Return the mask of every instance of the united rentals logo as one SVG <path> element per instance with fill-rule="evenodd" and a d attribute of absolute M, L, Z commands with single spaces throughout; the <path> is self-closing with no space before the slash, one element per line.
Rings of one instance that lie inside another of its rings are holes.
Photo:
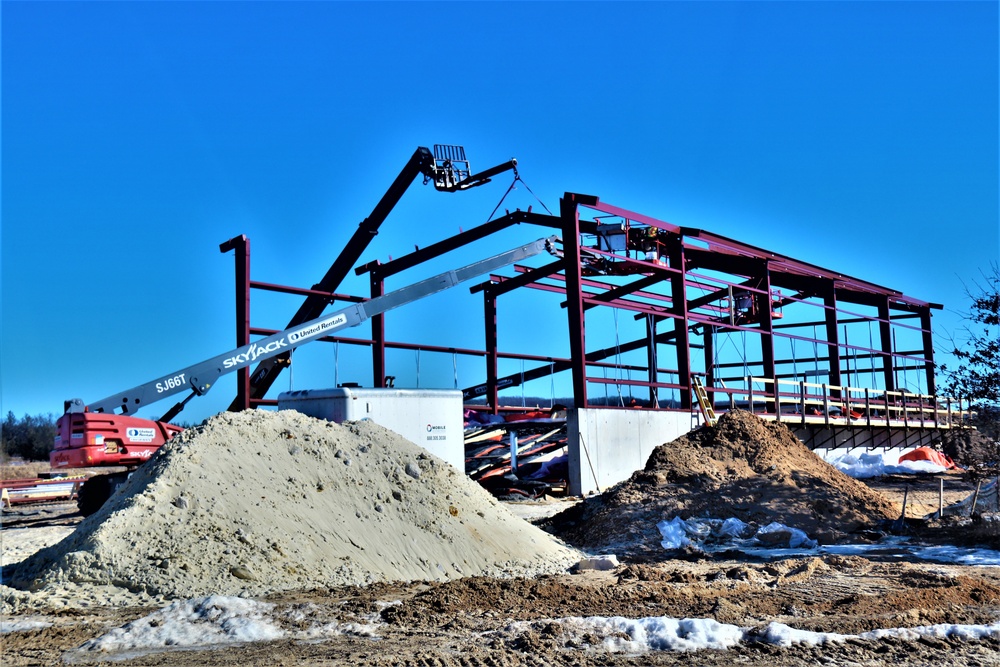
<path fill-rule="evenodd" d="M 333 329 L 343 326 L 347 321 L 347 316 L 342 313 L 294 332 L 288 333 L 288 342 L 293 343 L 319 335 Z"/>
<path fill-rule="evenodd" d="M 264 356 L 271 356 L 282 349 L 296 344 L 347 324 L 347 316 L 341 313 L 332 317 L 287 334 L 287 338 L 283 337 L 265 344 L 253 343 L 243 352 L 232 356 L 224 360 L 223 364 L 226 369 L 242 366 L 251 363 Z"/>
<path fill-rule="evenodd" d="M 151 428 L 133 428 L 135 427 L 126 429 L 126 437 L 132 442 L 152 442 L 156 433 L 155 429 Z"/>

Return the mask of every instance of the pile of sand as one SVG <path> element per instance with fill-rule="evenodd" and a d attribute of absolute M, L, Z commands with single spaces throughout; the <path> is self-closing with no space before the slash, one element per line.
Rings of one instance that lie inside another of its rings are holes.
<path fill-rule="evenodd" d="M 782 424 L 762 420 L 745 411 L 732 411 L 722 415 L 715 427 L 704 427 L 654 449 L 644 469 L 610 489 L 552 518 L 545 527 L 570 543 L 592 552 L 610 552 L 633 557 L 662 557 L 661 536 L 655 524 L 675 516 L 724 519 L 732 517 L 761 526 L 776 521 L 801 530 L 824 544 L 842 540 L 850 533 L 870 528 L 898 514 L 891 503 L 883 496 L 819 459 Z"/>
<path fill-rule="evenodd" d="M 3 573 L 7 586 L 36 593 L 28 597 L 6 588 L 5 602 L 13 606 L 36 603 L 73 606 L 89 597 L 91 604 L 136 604 L 138 599 L 151 601 L 214 594 L 259 596 L 277 591 L 396 580 L 447 580 L 471 575 L 526 576 L 565 570 L 581 556 L 545 532 L 512 515 L 465 475 L 398 435 L 369 421 L 339 425 L 288 411 L 223 413 L 173 439 L 133 475 L 99 512 L 83 521 L 72 535 Z"/>

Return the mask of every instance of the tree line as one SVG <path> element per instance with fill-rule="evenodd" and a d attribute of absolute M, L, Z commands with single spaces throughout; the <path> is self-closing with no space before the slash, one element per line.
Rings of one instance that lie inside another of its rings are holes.
<path fill-rule="evenodd" d="M 2 441 L 2 457 L 6 459 L 18 457 L 27 460 L 48 460 L 49 453 L 53 447 L 56 432 L 56 419 L 52 414 L 42 415 L 25 415 L 21 418 L 16 418 L 13 412 L 8 411 L 7 415 L 0 427 L 0 441 Z"/>

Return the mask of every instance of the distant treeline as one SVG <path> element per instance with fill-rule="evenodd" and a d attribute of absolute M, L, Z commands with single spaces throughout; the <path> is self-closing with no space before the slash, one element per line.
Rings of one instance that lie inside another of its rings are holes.
<path fill-rule="evenodd" d="M 27 460 L 48 460 L 49 454 L 53 446 L 56 433 L 55 417 L 51 414 L 34 416 L 26 415 L 18 420 L 10 410 L 0 426 L 0 440 L 2 444 L 0 455 L 4 460 L 17 457 Z"/>

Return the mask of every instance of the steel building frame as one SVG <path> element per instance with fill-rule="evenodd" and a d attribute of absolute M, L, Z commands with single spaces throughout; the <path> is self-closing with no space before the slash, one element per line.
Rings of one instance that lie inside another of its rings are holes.
<path fill-rule="evenodd" d="M 384 387 L 387 381 L 386 349 L 412 349 L 480 357 L 486 362 L 483 383 L 463 389 L 466 401 L 485 400 L 486 410 L 501 411 L 501 391 L 568 370 L 571 380 L 574 407 L 607 407 L 598 400 L 594 388 L 608 385 L 625 386 L 643 396 L 633 407 L 692 410 L 692 377 L 700 374 L 715 406 L 755 405 L 754 398 L 765 397 L 763 409 L 779 416 L 788 407 L 805 415 L 807 386 L 823 387 L 824 400 L 844 398 L 859 387 L 888 406 L 888 396 L 906 392 L 899 374 L 916 376 L 918 394 L 935 395 L 931 311 L 943 306 L 918 300 L 900 292 L 696 228 L 678 226 L 599 201 L 597 196 L 566 192 L 556 216 L 517 210 L 385 263 L 370 262 L 355 269 L 357 275 L 368 274 L 371 298 L 382 295 L 388 277 L 522 223 L 557 230 L 562 236 L 563 257 L 538 268 L 515 266 L 515 276 L 494 275 L 471 290 L 483 295 L 485 350 L 478 350 L 387 341 L 384 314 L 373 318 L 371 339 L 331 337 L 324 340 L 371 347 L 374 385 Z M 499 298 L 523 287 L 563 295 L 569 358 L 501 351 L 497 333 Z M 237 343 L 274 331 L 249 326 L 250 289 L 286 292 L 324 301 L 365 299 L 333 292 L 340 284 L 308 290 L 249 280 L 249 241 L 239 236 L 221 245 L 223 252 L 236 249 Z M 643 337 L 600 347 L 601 332 L 588 336 L 588 312 L 602 307 L 632 314 L 644 326 Z M 275 403 L 249 394 L 246 373 L 242 374 L 235 409 Z M 524 372 L 501 377 L 497 369 L 500 358 L 538 364 Z M 719 352 L 736 335 L 744 344 L 739 362 L 726 361 Z M 796 345 L 814 351 L 810 359 L 797 358 Z M 622 363 L 622 354 L 643 354 L 640 362 Z M 799 388 L 785 393 L 780 386 L 799 379 Z M 617 378 L 607 378 L 608 368 L 618 371 Z"/>

